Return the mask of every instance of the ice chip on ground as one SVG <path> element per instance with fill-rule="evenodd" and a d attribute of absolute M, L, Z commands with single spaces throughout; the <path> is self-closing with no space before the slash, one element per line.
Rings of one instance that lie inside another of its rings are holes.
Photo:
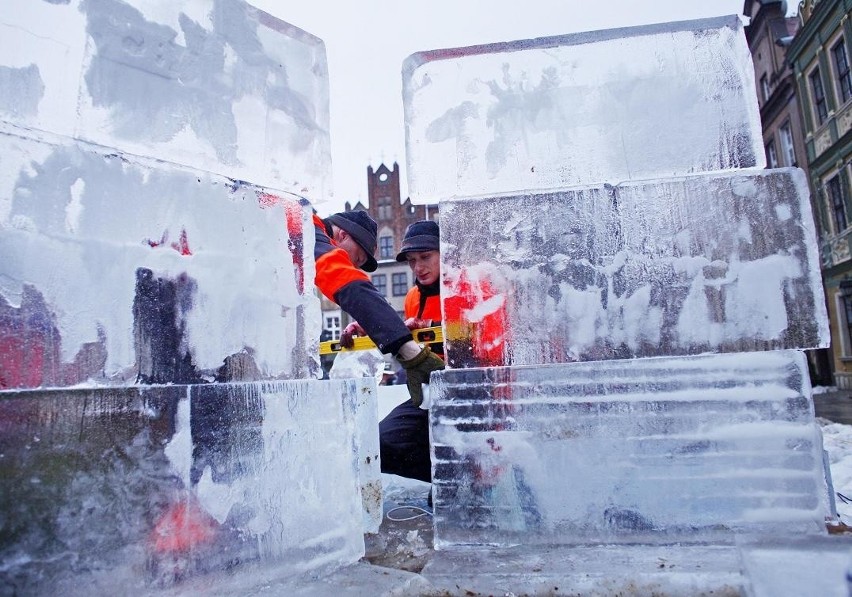
<path fill-rule="evenodd" d="M 525 190 L 544 190 L 576 185 L 669 177 L 704 171 L 765 166 L 761 127 L 751 57 L 738 16 L 725 17 L 575 34 L 470 47 L 418 52 L 402 65 L 409 191 L 414 202 Z"/>
<path fill-rule="evenodd" d="M 441 202 L 442 296 L 448 363 L 450 367 L 516 365 L 719 352 L 828 347 L 829 331 L 807 183 L 801 169 L 777 169 L 715 173 L 658 180 Z"/>
<path fill-rule="evenodd" d="M 246 564 L 275 564 L 280 575 L 337 567 L 357 561 L 364 553 L 362 509 L 356 463 L 358 408 L 363 408 L 363 395 L 376 393 L 372 379 L 327 381 L 305 380 L 228 384 L 8 392 L 0 403 L 0 447 L 5 481 L 0 496 L 0 550 L 7 587 L 21 594 L 47 594 L 62 586 L 75 595 L 96 586 L 101 594 L 130 594 L 218 571 L 233 573 Z"/>
<path fill-rule="evenodd" d="M 797 351 L 761 352 L 669 358 L 652 358 L 536 366 L 446 370 L 432 375 L 433 406 L 431 412 L 436 548 L 463 544 L 512 545 L 720 540 L 733 534 L 771 532 L 825 534 L 825 517 L 830 514 L 820 432 L 815 422 L 805 355 Z"/>
<path fill-rule="evenodd" d="M 0 119 L 26 129 L 37 129 L 84 140 L 132 154 L 162 159 L 306 196 L 316 203 L 331 193 L 328 75 L 323 41 L 240 0 L 189 0 L 176 4 L 152 0 L 67 0 L 63 2 L 31 2 L 27 0 L 4 0 L 4 32 L 0 39 Z"/>
<path fill-rule="evenodd" d="M 377 348 L 372 350 L 341 351 L 336 354 L 328 376 L 332 379 L 343 379 L 355 377 L 370 377 L 375 379 L 377 383 L 381 380 L 385 364 L 384 356 Z"/>

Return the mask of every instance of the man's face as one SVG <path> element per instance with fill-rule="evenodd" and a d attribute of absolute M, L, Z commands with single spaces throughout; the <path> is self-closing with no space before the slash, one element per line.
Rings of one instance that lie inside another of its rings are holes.
<path fill-rule="evenodd" d="M 340 228 L 336 228 L 335 240 L 340 247 L 346 251 L 351 261 L 356 267 L 361 268 L 366 262 L 368 257 L 366 253 L 360 245 L 344 230 Z"/>
<path fill-rule="evenodd" d="M 437 281 L 440 273 L 440 255 L 438 250 L 430 250 L 428 251 L 412 251 L 405 254 L 407 261 L 417 281 L 424 285 L 428 285 Z"/>

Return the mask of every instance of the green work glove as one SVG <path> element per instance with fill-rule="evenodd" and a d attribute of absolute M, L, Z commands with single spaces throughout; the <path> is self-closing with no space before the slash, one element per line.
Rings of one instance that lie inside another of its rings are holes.
<path fill-rule="evenodd" d="M 428 347 L 424 347 L 420 352 L 410 359 L 406 360 L 398 356 L 397 359 L 407 373 L 407 386 L 413 404 L 418 407 L 422 404 L 423 396 L 421 384 L 425 383 L 429 383 L 431 372 L 445 369 L 445 362 L 434 354 Z"/>

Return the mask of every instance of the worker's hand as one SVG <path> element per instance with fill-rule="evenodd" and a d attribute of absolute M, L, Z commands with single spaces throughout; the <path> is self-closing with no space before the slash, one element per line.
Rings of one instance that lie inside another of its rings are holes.
<path fill-rule="evenodd" d="M 419 319 L 421 318 L 410 317 L 403 322 L 409 330 L 421 329 L 424 328 L 431 327 L 431 320 Z"/>
<path fill-rule="evenodd" d="M 354 344 L 354 336 L 365 336 L 366 334 L 363 328 L 356 322 L 353 322 L 346 326 L 340 336 L 340 343 L 343 348 L 352 348 Z"/>
<path fill-rule="evenodd" d="M 407 384 L 409 393 L 413 404 L 418 407 L 422 404 L 423 398 L 423 394 L 421 384 L 425 383 L 429 384 L 431 373 L 445 368 L 445 362 L 434 354 L 428 347 L 423 347 L 418 354 L 407 360 L 397 354 L 397 359 L 400 363 L 407 373 Z"/>

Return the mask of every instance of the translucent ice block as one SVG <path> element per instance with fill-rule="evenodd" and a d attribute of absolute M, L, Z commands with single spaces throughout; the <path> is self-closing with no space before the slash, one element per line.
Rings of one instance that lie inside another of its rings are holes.
<path fill-rule="evenodd" d="M 798 351 L 765 352 L 501 368 L 447 370 L 432 375 L 432 422 L 436 548 L 462 544 L 512 545 L 666 541 L 708 541 L 748 533 L 789 533 L 824 534 L 829 507 L 820 432 L 814 420 L 806 358 Z"/>
<path fill-rule="evenodd" d="M 471 47 L 427 51 L 414 54 L 403 65 L 403 92 L 406 123 L 409 191 L 414 202 L 427 202 L 454 197 L 664 177 L 722 169 L 765 166 L 752 60 L 738 16 L 584 33 Z"/>
<path fill-rule="evenodd" d="M 162 159 L 307 196 L 315 201 L 330 193 L 330 165 L 328 79 L 324 42 L 241 1 L 187 0 L 175 4 L 156 0 L 70 0 L 47 2 L 4 0 L 4 14 L 0 29 L 0 119 L 30 130 L 37 129 L 85 140 L 130 153 Z"/>
<path fill-rule="evenodd" d="M 829 346 L 829 335 L 813 220 L 805 175 L 797 169 L 743 171 L 581 188 L 552 192 L 441 202 L 442 295 L 450 366 L 535 364 L 636 357 Z"/>
<path fill-rule="evenodd" d="M 375 378 L 361 378 L 362 392 L 347 396 L 347 412 L 354 413 L 358 460 L 357 464 L 363 509 L 363 517 L 364 533 L 378 533 L 383 518 L 383 501 L 378 424 L 378 396 Z"/>
<path fill-rule="evenodd" d="M 137 158 L 59 137 L 38 141 L 0 131 L 0 309 L 0 388 L 66 386 L 92 379 L 110 383 L 194 383 L 199 381 L 310 377 L 318 370 L 319 304 L 313 291 L 313 231 L 310 206 L 298 197 L 164 162 Z"/>
<path fill-rule="evenodd" d="M 142 589 L 175 583 L 214 571 L 237 573 L 242 565 L 269 563 L 290 574 L 354 563 L 364 554 L 362 511 L 356 462 L 355 399 L 376 386 L 369 380 L 295 381 L 4 393 L 0 398 L 0 470 L 3 480 L 0 496 L 0 544 L 5 590 L 20 594 L 48 594 L 65 590 L 72 594 L 139 594 Z"/>

